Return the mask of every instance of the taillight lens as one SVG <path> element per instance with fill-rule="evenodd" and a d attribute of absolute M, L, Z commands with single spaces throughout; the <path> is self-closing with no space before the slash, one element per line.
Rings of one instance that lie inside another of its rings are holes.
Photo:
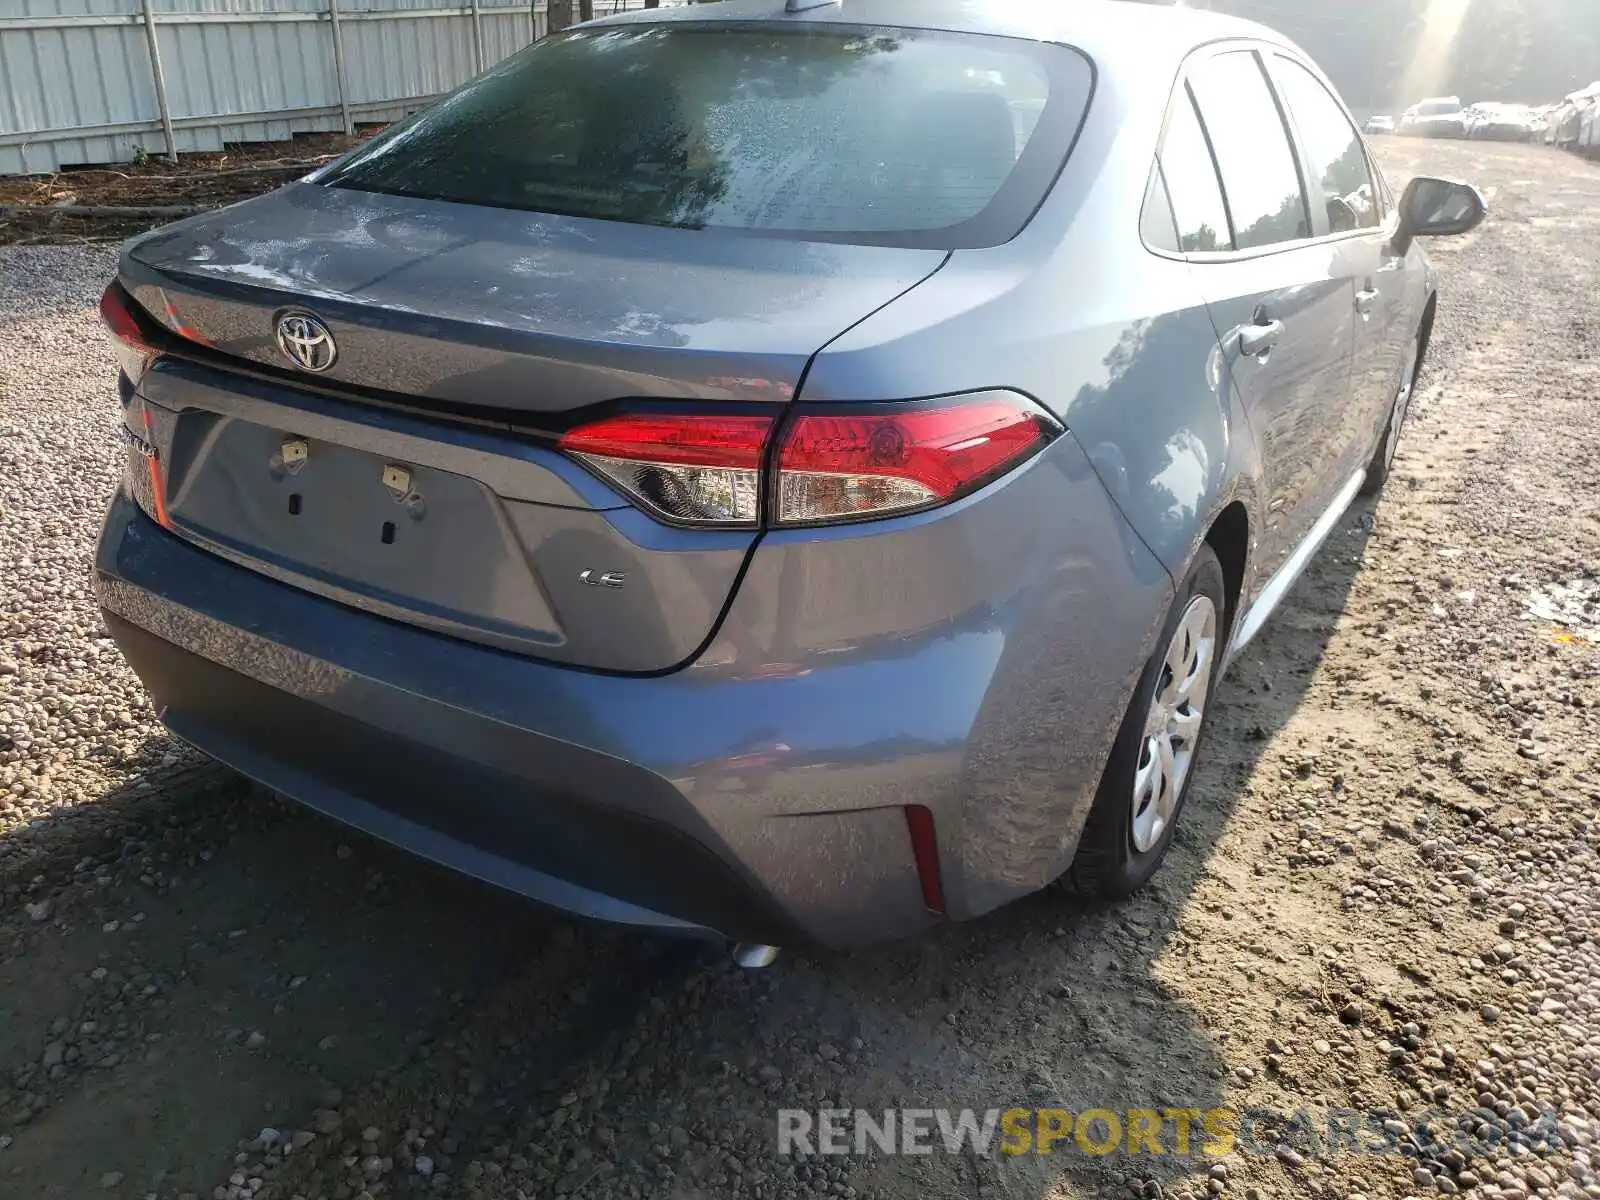
<path fill-rule="evenodd" d="M 105 289 L 99 304 L 100 316 L 110 335 L 122 370 L 132 380 L 137 381 L 159 352 L 148 341 L 134 312 L 134 303 L 121 286 L 114 281 Z"/>
<path fill-rule="evenodd" d="M 1007 392 L 985 392 L 911 404 L 801 411 L 789 423 L 774 461 L 773 522 L 785 526 L 861 520 L 937 506 L 975 490 L 1023 462 L 1061 430 L 1052 418 L 1023 395 Z M 612 416 L 571 430 L 561 437 L 559 447 L 610 481 L 659 518 L 689 525 L 755 526 L 761 514 L 763 451 L 777 421 L 773 416 L 635 413 Z"/>
<path fill-rule="evenodd" d="M 940 505 L 979 488 L 1031 456 L 1059 430 L 1054 421 L 1024 396 L 1007 392 L 988 392 L 859 413 L 803 412 L 792 421 L 778 454 L 777 523 L 802 524 L 855 520 Z"/>
<path fill-rule="evenodd" d="M 607 478 L 657 516 L 674 522 L 701 525 L 755 525 L 759 514 L 762 449 L 774 422 L 771 415 L 621 414 L 570 430 L 560 438 L 560 447 Z"/>

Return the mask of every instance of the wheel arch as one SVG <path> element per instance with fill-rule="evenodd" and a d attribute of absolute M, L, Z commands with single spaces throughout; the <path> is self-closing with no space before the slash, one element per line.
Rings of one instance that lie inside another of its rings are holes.
<path fill-rule="evenodd" d="M 1229 501 L 1213 518 L 1202 541 L 1213 550 L 1222 566 L 1226 588 L 1227 606 L 1226 628 L 1230 632 L 1235 627 L 1240 610 L 1246 574 L 1249 562 L 1251 529 L 1248 510 L 1242 500 L 1236 498 Z"/>
<path fill-rule="evenodd" d="M 1437 290 L 1429 292 L 1425 305 L 1419 329 L 1419 341 L 1418 356 L 1413 375 L 1413 383 L 1420 377 L 1427 357 L 1436 316 L 1438 300 Z"/>

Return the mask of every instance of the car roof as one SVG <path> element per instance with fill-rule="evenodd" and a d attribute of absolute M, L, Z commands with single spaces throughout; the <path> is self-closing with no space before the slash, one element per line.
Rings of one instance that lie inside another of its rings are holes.
<path fill-rule="evenodd" d="M 841 0 L 790 15 L 783 0 L 718 0 L 714 2 L 627 12 L 587 24 L 600 25 L 663 22 L 682 23 L 770 21 L 776 24 L 812 23 L 884 26 L 1003 36 L 1068 44 L 1083 50 L 1102 67 L 1125 63 L 1131 68 L 1149 69 L 1157 59 L 1174 66 L 1195 46 L 1229 38 L 1246 38 L 1293 46 L 1288 40 L 1262 25 L 1209 11 L 1120 0 L 900 0 Z"/>

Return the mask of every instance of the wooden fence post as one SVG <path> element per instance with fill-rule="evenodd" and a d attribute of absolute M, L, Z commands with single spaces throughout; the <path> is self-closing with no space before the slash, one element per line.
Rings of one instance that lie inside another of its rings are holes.
<path fill-rule="evenodd" d="M 342 34 L 339 6 L 339 0 L 329 0 L 329 12 L 332 34 L 337 87 L 344 132 L 349 137 L 354 131 L 352 116 L 349 103 L 345 52 Z"/>
<path fill-rule="evenodd" d="M 142 0 L 142 10 L 155 93 L 161 123 L 167 147 L 167 156 L 170 162 L 177 163 L 177 150 L 159 48 L 152 0 Z"/>

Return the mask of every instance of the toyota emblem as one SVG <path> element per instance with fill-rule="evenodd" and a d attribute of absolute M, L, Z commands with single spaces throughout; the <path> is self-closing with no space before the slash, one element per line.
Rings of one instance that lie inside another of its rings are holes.
<path fill-rule="evenodd" d="M 322 320 L 310 314 L 301 312 L 288 312 L 279 317 L 276 324 L 276 340 L 281 351 L 292 363 L 304 370 L 317 373 L 325 372 L 333 366 L 337 356 L 337 348 L 331 333 Z"/>

